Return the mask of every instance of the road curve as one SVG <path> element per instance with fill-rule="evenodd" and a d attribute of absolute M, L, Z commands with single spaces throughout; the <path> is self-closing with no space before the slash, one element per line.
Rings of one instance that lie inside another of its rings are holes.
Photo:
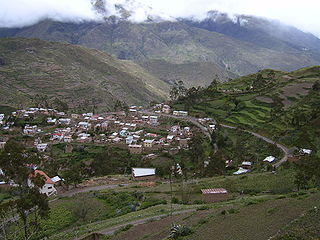
<path fill-rule="evenodd" d="M 134 226 L 146 223 L 150 221 L 159 220 L 164 217 L 171 216 L 168 214 L 161 214 L 163 215 L 159 215 L 145 218 L 132 221 L 122 224 L 117 225 L 100 231 L 98 232 L 104 235 L 110 235 L 117 231 L 119 229 L 128 225 L 134 225 Z M 177 211 L 172 213 L 172 215 L 175 215 L 187 213 L 196 211 L 196 209 L 186 209 L 188 210 Z"/>
<path fill-rule="evenodd" d="M 266 137 L 254 132 L 247 130 L 239 129 L 242 131 L 249 133 L 254 136 L 261 139 L 266 142 L 271 144 L 275 144 L 284 154 L 283 158 L 276 162 L 276 163 L 272 165 L 277 168 L 278 167 L 282 164 L 287 161 L 290 155 L 290 151 L 288 148 L 283 145 L 279 143 L 277 143 L 269 138 Z M 221 124 L 219 125 L 226 128 L 235 129 L 236 129 L 236 127 L 223 124 Z"/>
<path fill-rule="evenodd" d="M 254 136 L 261 139 L 266 142 L 271 144 L 275 144 L 284 154 L 283 158 L 278 161 L 275 164 L 271 165 L 277 168 L 282 164 L 287 161 L 290 155 L 290 150 L 286 147 L 283 145 L 279 143 L 277 143 L 271 139 L 254 132 L 247 130 L 239 129 L 242 131 L 249 133 Z M 170 115 L 171 114 L 157 113 L 156 113 L 148 111 L 143 111 L 146 113 L 152 115 L 156 115 L 163 116 L 171 118 L 179 119 L 191 122 L 192 123 L 201 129 L 201 130 L 210 140 L 211 141 L 212 139 L 208 129 L 198 122 L 196 118 L 188 116 L 187 117 Z M 236 129 L 236 127 L 227 125 L 225 124 L 220 124 L 221 127 L 232 129 Z M 216 151 L 217 150 L 217 146 L 215 146 Z"/>

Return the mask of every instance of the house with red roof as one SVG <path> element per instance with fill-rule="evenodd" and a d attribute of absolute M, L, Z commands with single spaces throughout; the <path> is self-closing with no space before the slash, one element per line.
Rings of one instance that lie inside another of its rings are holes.
<path fill-rule="evenodd" d="M 57 191 L 54 186 L 54 182 L 47 176 L 47 174 L 40 170 L 36 170 L 31 174 L 30 175 L 28 181 L 28 186 L 30 187 L 34 187 L 34 185 L 31 179 L 34 177 L 38 176 L 36 175 L 41 175 L 43 178 L 45 182 L 45 184 L 40 188 L 39 189 L 40 193 L 45 194 L 48 196 L 56 195 L 57 193 Z"/>

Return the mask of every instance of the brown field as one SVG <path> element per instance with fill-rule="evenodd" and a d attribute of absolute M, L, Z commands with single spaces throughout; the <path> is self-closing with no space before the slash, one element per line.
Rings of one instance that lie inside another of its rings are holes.
<path fill-rule="evenodd" d="M 171 224 L 173 222 L 189 226 L 195 233 L 182 239 L 205 239 L 203 240 L 212 239 L 225 240 L 231 240 L 238 239 L 247 240 L 266 239 L 277 234 L 279 230 L 283 228 L 302 215 L 306 211 L 315 206 L 320 207 L 320 192 L 312 194 L 309 193 L 304 195 L 290 195 L 282 199 L 276 199 L 261 201 L 240 200 L 233 203 L 214 205 L 209 205 L 213 207 L 208 210 L 193 212 L 166 218 L 140 225 L 135 226 L 128 230 L 110 238 L 112 240 L 137 240 L 141 239 L 152 240 L 161 240 L 168 236 Z M 222 214 L 225 210 L 226 214 Z"/>

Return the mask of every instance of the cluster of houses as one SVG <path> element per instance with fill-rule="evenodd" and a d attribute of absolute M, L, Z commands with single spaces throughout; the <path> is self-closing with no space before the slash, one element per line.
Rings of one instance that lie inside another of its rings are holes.
<path fill-rule="evenodd" d="M 22 131 L 23 135 L 34 137 L 33 146 L 40 152 L 45 152 L 51 144 L 62 143 L 67 143 L 68 151 L 72 151 L 72 147 L 69 143 L 75 142 L 84 143 L 109 144 L 120 145 L 127 148 L 131 154 L 145 154 L 146 159 L 155 156 L 153 152 L 159 150 L 173 152 L 183 149 L 188 149 L 188 143 L 192 137 L 192 132 L 190 126 L 182 127 L 178 125 L 163 126 L 158 113 L 171 114 L 183 117 L 188 116 L 188 112 L 184 111 L 171 111 L 170 106 L 163 104 L 157 104 L 153 109 L 155 114 L 148 114 L 139 106 L 131 106 L 127 113 L 121 112 L 99 114 L 89 113 L 78 114 L 74 113 L 68 114 L 53 109 L 37 108 L 31 108 L 24 110 L 19 110 L 10 114 L 16 118 L 32 118 L 40 116 L 44 117 L 46 123 L 42 124 L 40 129 L 37 125 L 25 125 Z M 45 184 L 39 191 L 49 196 L 57 194 L 57 187 L 64 181 L 58 175 L 50 179 L 45 172 L 35 169 L 33 173 L 35 175 L 39 174 L 44 178 Z M 210 201 L 223 200 L 228 198 L 228 194 L 227 190 L 219 188 L 220 189 L 202 189 L 202 193 L 204 201 Z M 132 168 L 132 178 L 136 180 L 154 180 L 156 172 L 155 168 Z M 238 175 L 250 172 L 252 168 L 253 163 L 248 161 L 243 161 L 236 172 L 232 174 Z M 214 120 L 210 118 L 199 118 L 198 122 L 213 131 L 216 130 L 216 124 Z M 14 123 L 5 123 L 5 114 L 0 114 L 0 126 L 7 130 L 13 127 Z M 268 156 L 262 161 L 270 163 L 276 161 L 276 157 Z M 300 154 L 311 154 L 312 150 L 308 149 L 301 149 Z M 6 141 L 0 141 L 0 149 L 4 148 Z M 226 166 L 232 165 L 232 160 L 227 160 Z M 28 182 L 29 186 L 33 186 L 31 178 Z M 180 166 L 175 167 L 182 171 Z M 209 161 L 203 162 L 208 165 Z"/>

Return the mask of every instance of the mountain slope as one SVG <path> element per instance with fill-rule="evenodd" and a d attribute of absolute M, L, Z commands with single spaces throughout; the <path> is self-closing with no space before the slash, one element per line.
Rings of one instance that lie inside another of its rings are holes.
<path fill-rule="evenodd" d="M 292 26 L 284 25 L 277 21 L 260 18 L 251 16 L 241 15 L 236 16 L 232 19 L 226 14 L 215 11 L 210 11 L 205 19 L 201 21 L 183 20 L 186 24 L 213 32 L 217 32 L 239 40 L 251 43 L 266 48 L 277 50 L 284 50 L 288 51 L 292 50 L 313 51 L 320 51 L 320 39 L 309 33 L 303 32 Z"/>
<path fill-rule="evenodd" d="M 172 22 L 155 22 L 136 24 L 129 22 L 109 19 L 103 23 L 96 23 L 92 22 L 79 24 L 57 22 L 46 20 L 35 25 L 19 29 L 0 29 L 0 36 L 16 36 L 37 38 L 54 41 L 61 41 L 93 48 L 104 51 L 120 59 L 130 59 L 145 66 L 149 60 L 152 66 L 155 60 L 167 61 L 157 73 L 157 68 L 152 68 L 150 72 L 168 82 L 172 81 L 172 77 L 164 77 L 162 73 L 165 64 L 167 67 L 168 76 L 177 75 L 177 71 L 171 71 L 177 67 L 186 69 L 185 64 L 195 63 L 200 64 L 209 63 L 216 69 L 215 73 L 224 72 L 221 76 L 225 80 L 230 75 L 225 72 L 230 72 L 234 75 L 245 75 L 266 68 L 271 68 L 288 71 L 307 66 L 320 64 L 320 40 L 310 34 L 304 33 L 296 29 L 281 25 L 277 26 L 271 21 L 250 17 L 243 16 L 235 23 L 227 17 L 218 20 L 212 17 L 200 22 L 183 19 Z M 200 79 L 201 83 L 196 85 L 209 84 L 212 77 L 204 74 L 197 74 L 189 71 L 189 78 L 185 78 L 187 83 L 193 79 Z M 186 77 L 182 74 L 178 74 L 178 78 Z"/>
<path fill-rule="evenodd" d="M 275 140 L 288 146 L 311 149 L 320 155 L 320 145 L 319 147 L 320 135 L 320 66 L 314 66 L 300 69 L 292 72 L 275 71 L 270 69 L 263 70 L 253 74 L 241 77 L 219 85 L 217 92 L 213 89 L 207 89 L 201 90 L 193 96 L 180 100 L 175 106 L 176 109 L 183 110 L 187 110 L 192 114 L 199 116 L 209 116 L 229 125 L 240 127 L 257 132 L 275 139 Z"/>
<path fill-rule="evenodd" d="M 2 86 L 0 92 L 0 100 L 2 105 L 27 106 L 36 94 L 48 95 L 49 99 L 57 98 L 67 103 L 72 108 L 81 107 L 94 107 L 112 109 L 116 101 L 120 100 L 130 104 L 146 104 L 150 101 L 164 99 L 169 89 L 168 85 L 144 71 L 140 66 L 130 61 L 124 61 L 116 60 L 110 56 L 102 52 L 96 50 L 68 44 L 50 42 L 34 39 L 12 38 L 14 39 L 0 39 L 0 79 Z"/>

